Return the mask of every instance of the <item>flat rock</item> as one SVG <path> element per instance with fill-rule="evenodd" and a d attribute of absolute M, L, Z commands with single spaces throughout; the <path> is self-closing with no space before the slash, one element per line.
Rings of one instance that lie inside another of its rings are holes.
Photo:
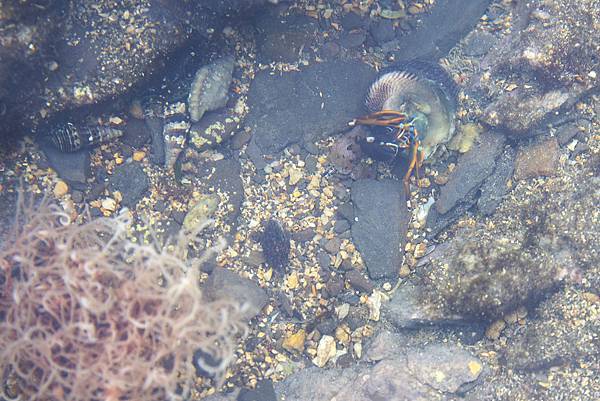
<path fill-rule="evenodd" d="M 422 349 L 407 351 L 406 358 L 408 368 L 414 376 L 418 378 L 420 382 L 424 383 L 439 391 L 447 393 L 461 394 L 465 392 L 469 385 L 474 383 L 479 377 L 483 369 L 483 365 L 479 359 L 473 356 L 467 351 L 452 345 L 431 344 Z"/>
<path fill-rule="evenodd" d="M 394 52 L 395 59 L 406 61 L 414 59 L 438 59 L 446 55 L 448 51 L 458 43 L 477 23 L 491 2 L 490 0 L 478 0 L 466 2 L 458 0 L 439 0 L 429 13 L 424 14 L 417 29 L 401 37 L 401 45 L 399 50 Z"/>
<path fill-rule="evenodd" d="M 509 190 L 508 183 L 513 174 L 516 151 L 511 147 L 507 147 L 498 159 L 493 173 L 485 180 L 480 189 L 481 193 L 477 202 L 477 206 L 480 212 L 485 215 L 491 216 Z"/>
<path fill-rule="evenodd" d="M 264 290 L 260 288 L 257 284 L 250 280 L 242 277 L 238 274 L 224 268 L 215 268 L 207 280 L 203 285 L 204 295 L 209 301 L 226 298 L 234 297 L 240 304 L 247 304 L 248 308 L 244 316 L 245 319 L 250 320 L 259 313 L 268 301 L 268 297 Z"/>
<path fill-rule="evenodd" d="M 235 225 L 241 209 L 241 205 L 244 199 L 244 194 L 243 185 L 241 177 L 241 168 L 238 160 L 231 158 L 227 158 L 218 161 L 207 163 L 201 167 L 199 175 L 207 178 L 206 183 L 208 187 L 212 187 L 229 196 L 229 203 L 231 207 L 227 221 L 231 224 Z"/>
<path fill-rule="evenodd" d="M 331 400 L 353 381 L 357 377 L 358 369 L 354 367 L 343 369 L 338 368 L 330 369 L 323 369 L 315 367 L 311 367 L 302 369 L 288 377 L 283 381 L 275 383 L 275 388 L 278 399 L 289 401 L 307 401 L 305 400 L 320 401 Z"/>
<path fill-rule="evenodd" d="M 357 61 L 332 61 L 311 65 L 300 72 L 291 72 L 280 75 L 273 75 L 267 70 L 258 72 L 251 86 L 247 103 L 250 109 L 245 123 L 252 128 L 253 136 L 251 143 L 255 143 L 263 154 L 273 154 L 282 150 L 288 145 L 302 141 L 313 141 L 319 137 L 326 137 L 346 129 L 349 121 L 365 112 L 363 103 L 368 87 L 377 74 L 370 66 Z"/>
<path fill-rule="evenodd" d="M 137 163 L 131 163 L 116 167 L 114 173 L 109 177 L 108 184 L 110 192 L 119 191 L 122 196 L 122 205 L 133 208 L 144 195 L 149 187 L 149 180 L 142 167 Z"/>
<path fill-rule="evenodd" d="M 270 10 L 272 11 L 260 13 L 255 23 L 259 33 L 257 37 L 258 57 L 261 62 L 267 64 L 271 62 L 293 62 L 299 60 L 301 49 L 309 50 L 311 44 L 315 41 L 318 29 L 318 25 L 315 20 L 305 15 L 295 14 L 284 17 L 279 16 L 276 9 Z"/>
<path fill-rule="evenodd" d="M 135 118 L 132 118 L 127 121 L 127 123 L 123 131 L 123 135 L 120 140 L 124 143 L 129 145 L 134 148 L 140 148 L 151 140 L 151 134 L 144 120 L 140 120 Z"/>
<path fill-rule="evenodd" d="M 436 209 L 439 213 L 444 214 L 451 210 L 459 202 L 480 185 L 494 170 L 497 158 L 502 151 L 505 141 L 505 137 L 501 133 L 488 131 L 481 134 L 479 143 L 475 144 L 470 151 L 460 156 L 456 168 L 451 174 L 447 183 L 441 188 L 439 197 L 434 204 Z"/>
<path fill-rule="evenodd" d="M 277 401 L 272 380 L 264 380 L 257 383 L 256 388 L 252 389 L 247 389 L 245 388 L 241 389 L 237 398 L 236 401 Z"/>
<path fill-rule="evenodd" d="M 544 176 L 549 176 L 554 175 L 558 166 L 559 158 L 559 145 L 556 138 L 550 138 L 530 145 L 521 147 L 516 156 L 514 172 L 514 179 L 519 180 Z"/>
<path fill-rule="evenodd" d="M 434 344 L 417 350 L 391 355 L 373 365 L 365 365 L 353 366 L 343 369 L 338 368 L 325 370 L 316 368 L 303 369 L 276 384 L 276 392 L 280 400 L 293 401 L 307 400 L 316 401 L 342 400 L 347 401 L 380 401 L 384 400 L 405 401 L 432 401 L 450 400 L 477 384 L 484 366 L 479 360 L 460 348 L 443 344 Z"/>
<path fill-rule="evenodd" d="M 90 151 L 87 149 L 83 149 L 76 152 L 68 153 L 63 152 L 57 149 L 49 143 L 42 143 L 41 147 L 48 160 L 49 165 L 57 172 L 58 176 L 76 188 L 84 188 L 88 179 L 91 175 L 90 164 Z"/>
<path fill-rule="evenodd" d="M 464 323 L 461 316 L 445 313 L 433 303 L 423 301 L 420 296 L 421 291 L 426 290 L 421 286 L 411 282 L 407 282 L 398 288 L 389 302 L 382 307 L 384 317 L 397 328 L 402 329 L 412 329 L 430 326 L 450 326 Z"/>
<path fill-rule="evenodd" d="M 351 189 L 351 198 L 354 205 L 355 217 L 351 227 L 352 237 L 363 257 L 370 277 L 374 279 L 388 278 L 393 279 L 397 277 L 402 259 L 402 254 L 400 250 L 404 248 L 409 218 L 403 187 L 400 182 L 389 179 L 379 181 L 371 179 L 366 179 L 354 182 Z"/>

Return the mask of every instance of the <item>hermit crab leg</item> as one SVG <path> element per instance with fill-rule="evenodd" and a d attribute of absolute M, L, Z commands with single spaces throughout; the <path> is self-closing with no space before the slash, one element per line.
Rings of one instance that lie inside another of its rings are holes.
<path fill-rule="evenodd" d="M 357 118 L 354 122 L 354 124 L 368 125 L 385 126 L 390 126 L 397 127 L 397 125 L 402 123 L 407 120 L 407 114 L 396 111 L 390 110 L 383 110 L 375 112 L 364 117 Z"/>

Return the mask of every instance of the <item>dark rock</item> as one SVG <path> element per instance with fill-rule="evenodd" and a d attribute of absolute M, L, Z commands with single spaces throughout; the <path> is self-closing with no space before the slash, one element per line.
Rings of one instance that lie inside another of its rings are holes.
<path fill-rule="evenodd" d="M 273 219 L 270 219 L 264 224 L 262 233 L 260 235 L 259 241 L 261 244 L 266 261 L 272 267 L 277 270 L 281 270 L 286 269 L 289 261 L 290 245 L 289 236 L 281 224 L 281 223 Z"/>
<path fill-rule="evenodd" d="M 414 59 L 438 59 L 446 55 L 448 51 L 458 43 L 477 23 L 491 2 L 490 0 L 480 0 L 465 2 L 454 0 L 441 0 L 436 3 L 429 13 L 423 15 L 422 22 L 419 27 L 401 38 L 401 45 L 400 50 L 394 52 L 395 59 L 406 61 Z"/>
<path fill-rule="evenodd" d="M 83 149 L 76 152 L 67 153 L 60 151 L 49 143 L 42 143 L 41 148 L 46 156 L 50 165 L 57 173 L 59 177 L 66 181 L 75 188 L 82 189 L 85 187 L 87 180 L 91 175 L 90 162 L 90 153 L 88 149 Z"/>
<path fill-rule="evenodd" d="M 334 231 L 338 234 L 340 234 L 350 229 L 350 223 L 346 220 L 338 220 L 334 225 Z"/>
<path fill-rule="evenodd" d="M 341 302 L 347 303 L 351 305 L 352 306 L 358 306 L 360 302 L 360 297 L 357 295 L 353 293 L 343 293 L 339 298 Z"/>
<path fill-rule="evenodd" d="M 456 169 L 451 174 L 447 183 L 441 188 L 439 197 L 434 204 L 436 210 L 443 215 L 449 211 L 468 194 L 477 188 L 493 172 L 497 158 L 502 151 L 505 142 L 505 138 L 501 133 L 493 132 L 484 132 L 480 137 L 480 141 L 468 152 L 462 155 L 458 160 Z"/>
<path fill-rule="evenodd" d="M 350 286 L 360 291 L 370 294 L 374 288 L 374 285 L 359 272 L 355 270 L 351 270 L 346 273 L 345 278 L 349 281 Z"/>
<path fill-rule="evenodd" d="M 131 163 L 116 167 L 112 176 L 109 177 L 108 187 L 111 192 L 118 191 L 122 194 L 122 205 L 133 208 L 144 195 L 147 191 L 149 187 L 149 180 L 140 165 L 136 163 Z"/>
<path fill-rule="evenodd" d="M 394 180 L 377 181 L 368 179 L 357 181 L 352 185 L 351 194 L 356 217 L 352 225 L 352 237 L 363 257 L 370 277 L 374 279 L 386 278 L 393 279 L 397 277 L 402 259 L 400 249 L 404 249 L 405 237 L 408 225 L 409 215 L 406 207 L 405 196 L 402 184 Z"/>
<path fill-rule="evenodd" d="M 318 323 L 316 327 L 321 335 L 333 335 L 337 327 L 337 323 L 335 319 L 327 318 Z"/>
<path fill-rule="evenodd" d="M 279 293 L 278 300 L 279 298 L 280 309 L 284 312 L 286 316 L 291 317 L 293 316 L 295 311 L 292 303 L 287 296 L 283 293 Z"/>
<path fill-rule="evenodd" d="M 303 139 L 302 145 L 305 150 L 312 155 L 318 155 L 320 154 L 320 150 L 318 146 L 316 145 L 314 141 L 307 137 Z"/>
<path fill-rule="evenodd" d="M 256 144 L 258 149 L 252 152 L 249 145 L 248 153 L 256 165 L 263 155 L 277 153 L 292 143 L 314 141 L 317 135 L 325 137 L 346 129 L 349 121 L 364 112 L 363 100 L 368 87 L 375 76 L 375 71 L 365 64 L 355 61 L 316 63 L 299 72 L 292 72 L 281 75 L 271 75 L 269 71 L 261 71 L 257 73 L 250 89 L 247 105 L 251 108 L 246 118 L 247 125 L 253 129 L 253 137 L 250 143 Z"/>
<path fill-rule="evenodd" d="M 150 159 L 154 164 L 158 165 L 163 166 L 165 162 L 165 150 L 163 132 L 163 120 L 158 118 L 150 117 L 145 120 L 145 123 L 150 133 L 151 139 L 151 152 Z"/>
<path fill-rule="evenodd" d="M 480 196 L 477 202 L 477 207 L 481 213 L 488 216 L 493 214 L 493 213 L 509 190 L 508 183 L 512 176 L 514 168 L 514 163 L 516 152 L 512 147 L 508 147 L 498 159 L 494 171 L 483 183 L 480 189 Z"/>
<path fill-rule="evenodd" d="M 357 363 L 352 355 L 353 354 L 348 353 L 339 357 L 336 361 L 336 367 L 341 368 L 348 368 Z"/>
<path fill-rule="evenodd" d="M 277 401 L 272 381 L 270 380 L 263 380 L 258 382 L 255 389 L 248 389 L 242 388 L 239 393 L 236 401 Z"/>
<path fill-rule="evenodd" d="M 258 57 L 261 62 L 267 64 L 274 61 L 287 62 L 293 62 L 298 60 L 300 56 L 300 49 L 309 50 L 311 44 L 315 41 L 317 33 L 318 26 L 312 18 L 299 14 L 291 15 L 287 17 L 278 17 L 276 9 L 271 12 L 261 13 L 255 22 L 255 25 L 259 32 L 258 37 Z"/>
<path fill-rule="evenodd" d="M 301 242 L 307 242 L 313 239 L 315 235 L 315 231 L 311 228 L 308 228 L 301 231 L 299 231 L 292 233 L 291 238 L 296 241 Z"/>
<path fill-rule="evenodd" d="M 343 203 L 338 206 L 337 213 L 339 216 L 345 219 L 350 222 L 354 222 L 354 206 L 349 202 L 345 203 Z"/>
<path fill-rule="evenodd" d="M 77 203 L 81 203 L 83 200 L 84 199 L 83 194 L 81 191 L 77 190 L 73 190 L 71 194 L 71 195 L 73 202 Z"/>
<path fill-rule="evenodd" d="M 340 52 L 341 49 L 338 43 L 332 41 L 328 41 L 323 44 L 320 50 L 320 53 L 324 58 L 329 59 L 335 58 Z"/>
<path fill-rule="evenodd" d="M 374 39 L 376 43 L 380 45 L 391 40 L 395 39 L 395 32 L 392 20 L 386 19 L 382 19 L 371 25 L 370 32 Z"/>
<path fill-rule="evenodd" d="M 231 224 L 235 227 L 237 224 L 237 219 L 241 210 L 241 206 L 244 199 L 244 192 L 243 183 L 241 177 L 241 168 L 238 160 L 232 158 L 228 158 L 204 164 L 198 174 L 202 177 L 207 177 L 206 181 L 206 185 L 229 195 L 229 216 L 227 216 L 227 222 Z"/>
<path fill-rule="evenodd" d="M 121 141 L 126 144 L 134 148 L 138 149 L 151 140 L 151 136 L 148 128 L 145 121 L 132 118 L 128 120 L 126 125 L 123 131 L 123 136 L 121 137 Z"/>
<path fill-rule="evenodd" d="M 260 288 L 257 284 L 250 280 L 242 277 L 236 273 L 226 269 L 217 267 L 213 271 L 203 285 L 204 295 L 208 301 L 213 301 L 219 299 L 232 298 L 240 304 L 247 304 L 248 308 L 244 315 L 245 319 L 250 320 L 259 313 L 268 301 L 268 297 L 264 290 Z"/>
<path fill-rule="evenodd" d="M 341 22 L 344 29 L 348 31 L 360 28 L 364 28 L 368 24 L 368 20 L 366 20 L 358 14 L 353 12 L 348 12 L 342 16 Z"/>
<path fill-rule="evenodd" d="M 361 46 L 364 42 L 366 38 L 366 32 L 361 29 L 357 29 L 349 32 L 344 33 L 340 38 L 339 42 L 342 47 L 349 49 L 355 48 Z"/>
<path fill-rule="evenodd" d="M 515 180 L 519 180 L 544 176 L 550 176 L 555 174 L 558 167 L 559 157 L 559 145 L 557 139 L 553 137 L 527 146 L 520 147 L 516 156 L 514 170 L 514 176 Z"/>
<path fill-rule="evenodd" d="M 331 264 L 331 257 L 326 253 L 322 251 L 321 250 L 318 254 L 317 252 L 317 258 L 319 265 L 322 269 L 328 269 Z"/>
<path fill-rule="evenodd" d="M 474 31 L 465 38 L 463 51 L 466 56 L 475 57 L 481 56 L 486 54 L 494 45 L 498 40 L 494 35 L 488 32 Z"/>
<path fill-rule="evenodd" d="M 331 239 L 327 241 L 326 241 L 323 247 L 329 254 L 334 255 L 338 253 L 340 249 L 342 240 L 337 237 L 335 237 Z"/>
<path fill-rule="evenodd" d="M 575 137 L 581 132 L 580 127 L 581 126 L 589 129 L 589 123 L 586 121 L 579 123 L 569 123 L 559 128 L 556 137 L 560 146 L 565 146 Z"/>
<path fill-rule="evenodd" d="M 333 276 L 327 281 L 326 286 L 326 288 L 328 292 L 332 297 L 336 297 L 343 291 L 344 287 L 344 281 L 339 277 L 341 276 Z"/>
<path fill-rule="evenodd" d="M 236 133 L 233 136 L 231 140 L 231 148 L 234 150 L 239 150 L 245 145 L 249 142 L 252 136 L 251 131 L 247 130 L 241 130 Z"/>

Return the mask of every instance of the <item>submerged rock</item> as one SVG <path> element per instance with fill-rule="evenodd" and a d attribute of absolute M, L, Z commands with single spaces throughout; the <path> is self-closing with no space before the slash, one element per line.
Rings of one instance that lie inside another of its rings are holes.
<path fill-rule="evenodd" d="M 263 249 L 263 253 L 268 264 L 275 269 L 282 270 L 286 268 L 289 262 L 290 244 L 289 235 L 278 220 L 270 219 L 265 224 L 262 232 L 259 236 L 259 241 Z"/>
<path fill-rule="evenodd" d="M 400 250 L 404 248 L 405 239 L 409 218 L 403 187 L 401 182 L 389 179 L 378 181 L 371 179 L 358 180 L 352 185 L 351 196 L 354 207 L 355 218 L 351 228 L 352 237 L 363 257 L 370 277 L 374 279 L 392 279 L 397 278 L 402 260 L 402 254 Z"/>

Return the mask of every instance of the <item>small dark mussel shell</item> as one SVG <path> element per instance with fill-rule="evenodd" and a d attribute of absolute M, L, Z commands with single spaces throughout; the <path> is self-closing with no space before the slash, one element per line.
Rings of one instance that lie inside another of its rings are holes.
<path fill-rule="evenodd" d="M 290 247 L 290 241 L 289 236 L 279 221 L 270 218 L 264 226 L 262 233 L 257 237 L 263 249 L 263 254 L 268 265 L 275 269 L 283 271 L 287 266 L 289 261 Z"/>

